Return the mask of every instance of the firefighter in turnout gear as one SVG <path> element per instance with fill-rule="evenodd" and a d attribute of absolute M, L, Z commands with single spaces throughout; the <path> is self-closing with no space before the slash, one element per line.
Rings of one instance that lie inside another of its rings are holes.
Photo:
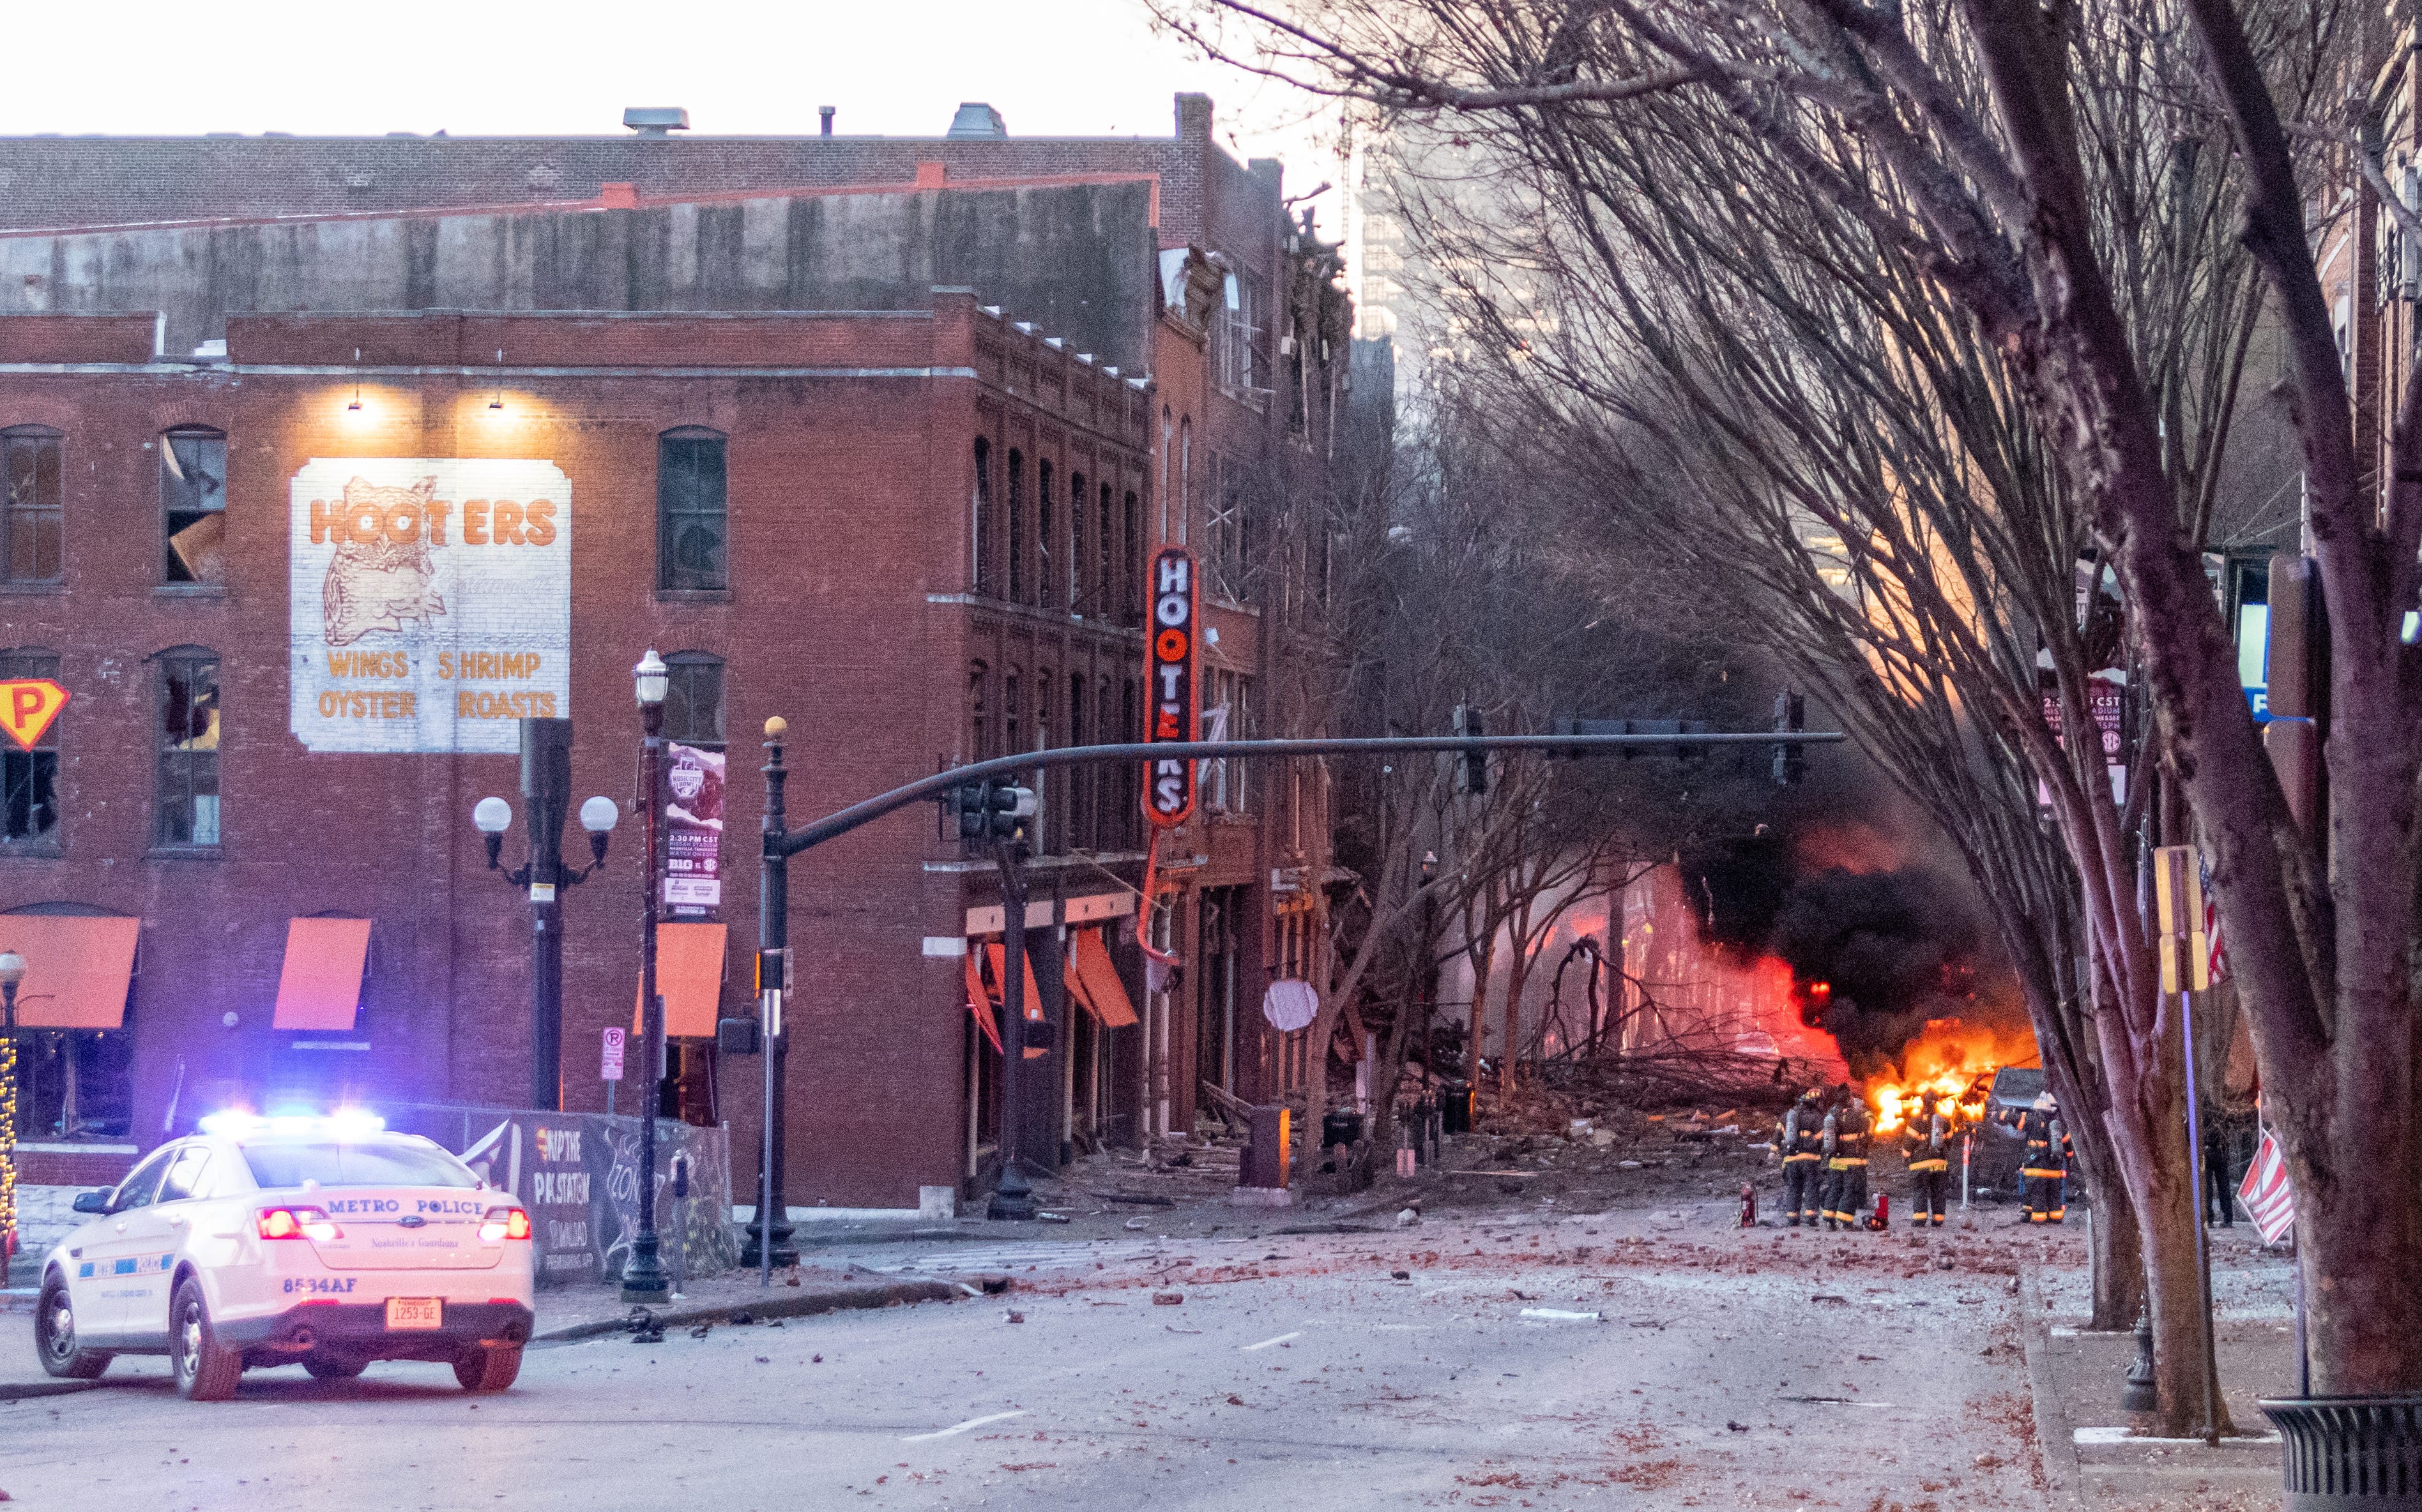
<path fill-rule="evenodd" d="M 1817 1224 L 1826 1182 L 1824 1169 L 1822 1093 L 1820 1088 L 1809 1087 L 1783 1118 L 1777 1145 L 1783 1163 L 1786 1211 L 1790 1226 L 1799 1226 L 1804 1222 L 1812 1228 Z"/>
<path fill-rule="evenodd" d="M 1824 1214 L 1826 1228 L 1859 1226 L 1866 1205 L 1869 1118 L 1864 1100 L 1845 1087 L 1839 1090 L 1840 1102 L 1823 1122 L 1823 1145 L 1827 1172 Z"/>
<path fill-rule="evenodd" d="M 2067 1165 L 2073 1157 L 2073 1148 L 2051 1091 L 2041 1092 L 2030 1108 L 2021 1111 L 2012 1118 L 2024 1144 L 2021 1169 L 2023 1183 L 2022 1209 L 2029 1224 L 2061 1224 L 2065 1218 L 2065 1181 Z"/>
<path fill-rule="evenodd" d="M 1945 1222 L 1949 1162 L 1958 1136 L 1956 1115 L 1942 1110 L 1940 1094 L 1930 1091 L 1924 1093 L 1920 1108 L 1905 1117 L 1902 1133 L 1902 1146 L 1914 1188 L 1911 1202 L 1911 1226 L 1939 1226 Z"/>

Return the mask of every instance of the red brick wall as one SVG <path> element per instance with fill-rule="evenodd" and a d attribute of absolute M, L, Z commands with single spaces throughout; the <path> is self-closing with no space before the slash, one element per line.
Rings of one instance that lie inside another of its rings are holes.
<path fill-rule="evenodd" d="M 288 918 L 328 910 L 374 918 L 362 1056 L 338 1056 L 364 1097 L 518 1102 L 527 1084 L 529 911 L 485 865 L 468 811 L 488 793 L 515 803 L 505 865 L 525 853 L 517 764 L 511 756 L 312 755 L 289 735 L 287 507 L 290 478 L 312 457 L 543 457 L 572 480 L 574 801 L 603 792 L 626 811 L 606 870 L 565 896 L 565 1082 L 569 1106 L 603 1107 L 595 1058 L 599 1029 L 630 1020 L 637 974 L 639 830 L 631 807 L 638 731 L 628 670 L 643 647 L 724 656 L 732 790 L 723 915 L 731 930 L 725 1010 L 749 1012 L 763 721 L 788 719 L 794 822 L 928 772 L 958 740 L 971 609 L 927 597 L 964 592 L 967 449 L 982 382 L 961 376 L 823 377 L 803 367 L 972 369 L 979 316 L 967 296 L 944 296 L 928 316 L 724 320 L 464 318 L 459 340 L 550 371 L 464 376 L 436 366 L 298 373 L 291 366 L 55 375 L 0 369 L 0 427 L 38 421 L 67 432 L 67 582 L 62 589 L 0 593 L 0 647 L 54 649 L 74 699 L 61 724 L 62 855 L 0 858 L 0 910 L 72 900 L 144 919 L 134 1014 L 136 1138 L 155 1143 L 172 1085 L 185 1118 L 259 1087 L 286 1038 L 269 1030 Z M 958 1177 L 964 1007 L 955 962 L 922 959 L 920 937 L 961 931 L 964 883 L 919 865 L 942 854 L 922 807 L 858 832 L 793 863 L 792 1201 L 893 1205 Z M 189 643 L 222 657 L 224 846 L 210 859 L 150 853 L 154 655 Z M 728 432 L 731 591 L 669 602 L 653 592 L 656 435 L 686 424 Z M 228 578 L 223 592 L 161 591 L 157 432 L 196 422 L 228 433 Z M 386 322 L 291 317 L 238 322 L 231 347 L 288 366 L 375 348 L 425 360 L 453 317 Z M 736 1180 L 753 1182 L 759 1062 L 726 1062 L 721 1113 L 733 1125 Z M 1008 344 L 1040 372 L 1068 360 L 1011 332 Z M 1141 456 L 1093 435 L 1084 444 L 1140 475 Z M 1052 390 L 1114 389 L 1115 382 L 1079 372 Z"/>

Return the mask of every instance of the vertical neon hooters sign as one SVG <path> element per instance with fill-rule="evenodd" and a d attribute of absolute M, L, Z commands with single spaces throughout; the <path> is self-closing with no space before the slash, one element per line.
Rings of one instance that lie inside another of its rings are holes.
<path fill-rule="evenodd" d="M 1146 742 L 1184 742 L 1196 740 L 1199 723 L 1197 663 L 1199 600 L 1194 559 L 1187 551 L 1172 548 L 1157 553 L 1152 567 L 1146 663 L 1148 688 Z M 1151 823 L 1172 829 L 1185 822 L 1194 810 L 1196 799 L 1195 763 L 1183 759 L 1158 759 L 1147 762 L 1144 811 Z"/>

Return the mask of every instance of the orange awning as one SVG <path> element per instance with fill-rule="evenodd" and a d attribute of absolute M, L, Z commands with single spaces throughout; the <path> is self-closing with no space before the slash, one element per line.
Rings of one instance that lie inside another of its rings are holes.
<path fill-rule="evenodd" d="M 665 1001 L 666 1034 L 669 1037 L 715 1037 L 725 969 L 726 925 L 719 923 L 659 923 L 657 927 L 657 990 Z M 635 986 L 635 1034 L 642 1031 L 644 1005 Z"/>
<path fill-rule="evenodd" d="M 1089 1004 L 1103 1027 L 1115 1029 L 1136 1025 L 1140 1021 L 1108 951 L 1100 930 L 1090 929 L 1075 933 L 1073 958 L 1076 969 L 1086 985 Z"/>
<path fill-rule="evenodd" d="M 24 959 L 27 970 L 18 993 L 18 1023 L 35 1028 L 117 1029 L 122 1026 L 140 925 L 139 918 L 21 914 L 0 915 L 0 951 L 13 950 Z"/>
<path fill-rule="evenodd" d="M 971 949 L 964 958 L 967 1004 L 972 1016 L 998 1053 L 1001 1049 L 1001 1041 L 990 994 L 984 983 L 979 959 Z"/>
<path fill-rule="evenodd" d="M 273 1015 L 273 1029 L 350 1032 L 354 1026 L 361 996 L 371 920 L 337 917 L 291 918 L 278 990 Z"/>
<path fill-rule="evenodd" d="M 1029 950 L 1022 953 L 1025 1016 L 1029 1021 L 1045 1021 L 1038 981 L 1033 971 L 1033 954 Z M 996 983 L 1005 981 L 1005 946 L 995 942 L 986 945 L 985 950 L 993 979 Z M 1025 1059 L 1037 1058 L 1046 1053 L 1046 1050 L 1030 1044 L 1025 1051 Z"/>

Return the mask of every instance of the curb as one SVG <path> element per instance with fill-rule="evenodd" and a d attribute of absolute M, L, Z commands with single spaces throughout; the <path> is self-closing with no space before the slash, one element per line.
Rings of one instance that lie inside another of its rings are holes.
<path fill-rule="evenodd" d="M 956 1284 L 937 1280 L 801 1290 L 782 1295 L 706 1304 L 685 1304 L 653 1311 L 656 1323 L 665 1328 L 694 1326 L 702 1322 L 718 1323 L 742 1311 L 757 1318 L 810 1316 L 841 1310 L 860 1310 L 954 1299 L 965 1294 Z M 592 1319 L 534 1333 L 532 1344 L 570 1342 L 628 1333 L 630 1327 L 623 1317 Z"/>
<path fill-rule="evenodd" d="M 2035 1272 L 2025 1269 L 2021 1279 L 2020 1333 L 2029 1381 L 2032 1412 L 2038 1442 L 2038 1457 L 2047 1483 L 2047 1504 L 2084 1508 L 2079 1489 L 2083 1466 L 2064 1412 L 2058 1411 L 2046 1355 L 2048 1341 L 2037 1335 L 2043 1325 L 2043 1308 Z"/>
<path fill-rule="evenodd" d="M 0 1402 L 8 1402 L 75 1394 L 92 1390 L 102 1382 L 75 1380 L 43 1380 L 30 1382 L 0 1383 Z"/>

